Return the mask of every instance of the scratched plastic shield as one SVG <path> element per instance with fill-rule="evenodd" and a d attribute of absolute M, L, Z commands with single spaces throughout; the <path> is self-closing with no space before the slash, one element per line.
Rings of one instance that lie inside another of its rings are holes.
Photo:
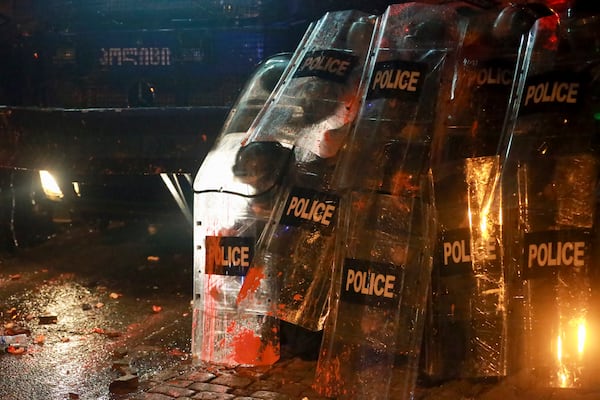
<path fill-rule="evenodd" d="M 550 17 L 539 20 L 531 31 L 519 59 L 524 72 L 515 91 L 503 144 L 502 191 L 509 308 L 512 314 L 510 331 L 511 369 L 534 377 L 541 387 L 580 389 L 596 389 L 600 388 L 600 347 L 597 340 L 600 324 L 598 257 L 598 182 L 600 167 L 598 140 L 600 112 L 600 19 L 596 16 L 581 15 L 576 8 L 571 17 L 559 21 Z"/>
<path fill-rule="evenodd" d="M 336 238 L 331 305 L 331 311 L 325 327 L 314 387 L 323 396 L 341 399 L 410 399 L 415 388 L 428 289 L 430 282 L 435 217 L 431 175 L 429 171 L 429 153 L 440 93 L 448 89 L 442 82 L 455 50 L 459 33 L 458 18 L 452 7 L 407 3 L 390 6 L 382 17 L 373 57 L 369 64 L 368 86 L 357 122 L 333 179 L 340 196 L 340 216 Z"/>
<path fill-rule="evenodd" d="M 248 128 L 274 89 L 289 65 L 291 54 L 280 54 L 267 59 L 259 66 L 249 81 L 232 109 L 212 150 L 206 157 L 195 178 L 194 188 L 194 287 L 192 341 L 192 354 L 196 361 L 230 365 L 252 365 L 271 364 L 279 358 L 278 323 L 273 317 L 241 314 L 236 305 L 236 299 L 254 253 L 255 244 L 269 216 L 273 203 L 273 195 L 280 170 L 272 168 L 268 171 L 259 167 L 255 160 L 248 159 L 240 163 L 237 154 Z M 271 148 L 282 159 L 289 158 L 289 151 L 280 148 Z M 261 186 L 255 185 L 256 180 L 262 182 Z"/>
<path fill-rule="evenodd" d="M 504 377 L 507 372 L 507 322 L 508 314 L 505 301 L 505 286 L 502 250 L 501 196 L 499 191 L 493 196 L 488 196 L 489 191 L 500 189 L 496 184 L 500 171 L 498 149 L 516 67 L 519 45 L 537 18 L 550 15 L 552 11 L 541 4 L 525 5 L 512 5 L 504 8 L 499 14 L 496 10 L 479 12 L 469 19 L 465 41 L 460 46 L 453 78 L 454 86 L 442 119 L 435 134 L 432 152 L 432 165 L 438 222 L 438 230 L 432 276 L 431 307 L 425 334 L 425 371 L 429 379 L 435 382 L 459 378 L 483 379 Z"/>
<path fill-rule="evenodd" d="M 328 13 L 316 25 L 312 37 L 308 40 L 294 71 L 289 75 L 284 88 L 277 93 L 269 107 L 264 109 L 251 130 L 247 146 L 267 145 L 275 142 L 291 148 L 293 157 L 282 179 L 282 189 L 278 195 L 273 212 L 257 246 L 257 251 L 239 296 L 240 306 L 248 312 L 267 313 L 285 321 L 313 331 L 321 330 L 327 314 L 338 199 L 330 185 L 331 174 L 339 158 L 339 150 L 345 141 L 358 110 L 359 86 L 373 31 L 375 19 L 364 13 L 350 10 Z"/>

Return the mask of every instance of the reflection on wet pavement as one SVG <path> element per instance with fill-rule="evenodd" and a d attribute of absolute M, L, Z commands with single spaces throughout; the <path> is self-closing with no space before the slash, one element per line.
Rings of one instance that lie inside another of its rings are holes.
<path fill-rule="evenodd" d="M 190 303 L 192 287 L 191 264 L 191 236 L 184 226 L 172 222 L 150 228 L 144 223 L 117 224 L 104 231 L 91 231 L 83 227 L 70 228 L 39 247 L 21 250 L 16 256 L 0 258 L 0 335 L 26 334 L 25 345 L 6 349 L 0 353 L 0 398 L 4 400 L 21 399 L 118 399 L 120 395 L 137 390 L 138 384 L 160 370 L 189 359 L 191 328 Z"/>

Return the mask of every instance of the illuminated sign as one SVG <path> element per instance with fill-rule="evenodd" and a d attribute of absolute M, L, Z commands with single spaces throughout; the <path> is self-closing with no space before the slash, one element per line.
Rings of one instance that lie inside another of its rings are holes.
<path fill-rule="evenodd" d="M 110 48 L 101 48 L 100 64 L 104 66 L 167 66 L 171 65 L 171 50 L 167 47 L 128 47 L 124 48 L 118 47 L 112 47 Z"/>

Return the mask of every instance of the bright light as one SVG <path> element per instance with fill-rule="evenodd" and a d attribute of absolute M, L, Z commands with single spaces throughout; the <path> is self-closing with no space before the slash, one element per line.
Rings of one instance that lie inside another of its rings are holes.
<path fill-rule="evenodd" d="M 586 335 L 586 330 L 585 321 L 580 321 L 578 327 L 578 331 L 577 335 L 578 337 L 578 352 L 580 356 L 583 355 L 585 343 Z"/>
<path fill-rule="evenodd" d="M 556 372 L 558 387 L 573 387 L 576 383 L 578 377 L 582 359 L 585 349 L 585 344 L 587 333 L 586 322 L 585 318 L 579 318 L 569 323 L 570 331 L 557 334 L 556 349 L 557 370 Z M 573 354 L 576 347 L 578 354 Z"/>
<path fill-rule="evenodd" d="M 559 387 L 563 388 L 567 388 L 569 385 L 569 376 L 568 372 L 564 366 L 561 366 L 558 373 L 559 385 Z"/>
<path fill-rule="evenodd" d="M 44 193 L 48 199 L 52 200 L 57 201 L 63 198 L 64 196 L 57 182 L 50 172 L 46 170 L 40 170 L 39 172 L 42 188 Z"/>
<path fill-rule="evenodd" d="M 77 197 L 81 197 L 81 194 L 79 182 L 75 181 L 72 182 L 73 189 Z"/>
<path fill-rule="evenodd" d="M 569 379 L 569 375 L 567 367 L 563 364 L 562 360 L 563 356 L 563 348 L 561 335 L 559 334 L 557 338 L 557 353 L 558 369 L 557 373 L 558 383 L 559 387 L 563 387 L 563 388 L 568 386 Z"/>
<path fill-rule="evenodd" d="M 488 220 L 490 212 L 489 211 L 489 205 L 485 205 L 487 206 L 482 207 L 481 213 L 480 228 L 482 235 L 484 238 L 484 240 L 488 241 L 490 237 L 490 233 L 488 230 Z"/>
<path fill-rule="evenodd" d="M 560 363 L 562 360 L 562 339 L 560 335 L 559 335 L 557 339 L 557 359 Z"/>

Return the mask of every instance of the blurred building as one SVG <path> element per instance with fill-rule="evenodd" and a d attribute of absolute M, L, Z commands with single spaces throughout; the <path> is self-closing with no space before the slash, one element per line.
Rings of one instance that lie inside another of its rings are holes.
<path fill-rule="evenodd" d="M 368 5 L 361 1 L 304 0 L 0 0 L 0 104 L 79 108 L 84 107 L 167 106 L 230 105 L 254 67 L 266 57 L 284 51 L 293 51 L 309 23 L 330 10 L 367 7 L 366 12 L 381 13 L 391 1 L 370 1 Z"/>

